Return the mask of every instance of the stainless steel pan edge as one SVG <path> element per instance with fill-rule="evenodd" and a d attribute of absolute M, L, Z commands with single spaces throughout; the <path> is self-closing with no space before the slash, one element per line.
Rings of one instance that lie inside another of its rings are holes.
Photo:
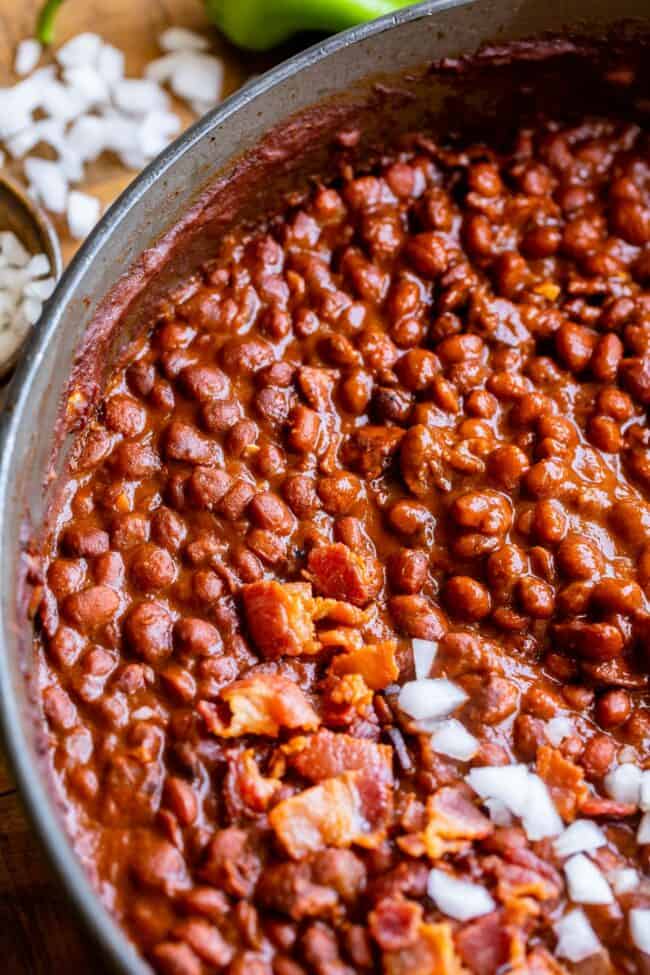
<path fill-rule="evenodd" d="M 152 970 L 140 958 L 99 901 L 67 838 L 59 806 L 43 771 L 29 685 L 37 680 L 30 655 L 21 652 L 28 627 L 16 609 L 20 602 L 18 566 L 24 551 L 26 526 L 40 524 L 46 501 L 43 488 L 50 460 L 51 433 L 76 352 L 100 302 L 138 257 L 183 216 L 208 178 L 258 142 L 266 132 L 287 117 L 378 73 L 397 73 L 438 58 L 473 52 L 482 42 L 515 40 L 585 22 L 595 31 L 625 17 L 648 18 L 647 0 L 619 0 L 615 6 L 608 0 L 433 0 L 341 34 L 293 58 L 240 91 L 183 135 L 136 179 L 106 214 L 61 279 L 12 383 L 0 425 L 0 588 L 3 612 L 0 627 L 0 725 L 19 788 L 33 823 L 49 857 L 108 963 L 118 972 L 144 975 Z"/>

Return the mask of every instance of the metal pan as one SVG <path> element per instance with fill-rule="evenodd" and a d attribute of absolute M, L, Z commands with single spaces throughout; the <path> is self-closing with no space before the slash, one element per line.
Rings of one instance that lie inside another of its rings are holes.
<path fill-rule="evenodd" d="M 105 372 L 159 286 L 178 280 L 229 224 L 271 204 L 288 185 L 300 183 L 327 165 L 329 144 L 336 127 L 361 113 L 376 137 L 404 126 L 421 114 L 454 125 L 464 116 L 491 121 L 510 94 L 510 110 L 516 110 L 512 78 L 506 73 L 484 74 L 459 96 L 433 73 L 414 81 L 419 67 L 433 60 L 471 54 L 485 42 L 504 44 L 550 31 L 565 36 L 568 29 L 589 41 L 623 18 L 641 19 L 633 32 L 648 30 L 648 0 L 450 0 L 433 0 L 332 38 L 285 63 L 248 86 L 198 123 L 140 175 L 100 222 L 63 277 L 18 368 L 0 424 L 0 589 L 3 611 L 0 626 L 0 716 L 6 748 L 32 822 L 69 895 L 108 960 L 120 973 L 150 972 L 107 913 L 92 888 L 65 832 L 65 805 L 58 796 L 44 760 L 45 741 L 35 695 L 38 673 L 26 608 L 33 583 L 29 570 L 30 539 L 38 539 L 59 473 L 64 469 L 80 400 L 89 408 L 100 393 Z M 557 76 L 544 80 L 557 101 L 574 94 L 576 86 Z M 72 374 L 78 393 L 65 414 L 66 392 Z M 388 84 L 384 77 L 400 75 L 402 81 Z M 368 82 L 384 75 L 381 86 Z M 300 125 L 291 119 L 302 112 Z"/>

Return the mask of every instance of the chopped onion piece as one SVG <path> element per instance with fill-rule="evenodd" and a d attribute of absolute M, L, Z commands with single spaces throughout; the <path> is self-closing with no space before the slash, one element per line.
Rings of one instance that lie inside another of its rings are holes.
<path fill-rule="evenodd" d="M 522 764 L 503 766 L 487 766 L 472 769 L 466 777 L 466 781 L 475 792 L 482 798 L 499 799 L 513 813 L 518 816 L 522 816 L 526 808 L 528 788 L 528 769 Z"/>
<path fill-rule="evenodd" d="M 215 58 L 204 54 L 188 54 L 183 62 L 175 68 L 171 77 L 171 88 L 175 94 L 187 100 L 200 99 L 215 104 L 221 96 L 223 84 L 224 70 L 222 62 Z"/>
<path fill-rule="evenodd" d="M 606 845 L 607 841 L 602 829 L 591 820 L 576 820 L 554 841 L 554 849 L 557 856 L 561 858 L 565 858 L 577 853 L 590 851 Z"/>
<path fill-rule="evenodd" d="M 524 808 L 522 816 L 522 825 L 529 841 L 536 841 L 547 837 L 556 836 L 564 830 L 563 822 L 556 809 L 547 786 L 539 776 L 531 773 L 528 777 L 528 784 Z"/>
<path fill-rule="evenodd" d="M 65 211 L 67 196 L 67 181 L 58 163 L 36 157 L 30 157 L 25 160 L 24 166 L 26 175 L 34 191 L 45 207 L 55 213 L 59 214 Z"/>
<path fill-rule="evenodd" d="M 33 38 L 29 38 L 21 41 L 17 46 L 15 55 L 14 66 L 15 73 L 20 76 L 24 76 L 30 73 L 36 66 L 40 58 L 42 50 L 41 44 Z"/>
<path fill-rule="evenodd" d="M 632 940 L 637 948 L 644 953 L 650 955 L 650 908 L 632 908 L 629 913 L 629 927 Z"/>
<path fill-rule="evenodd" d="M 505 827 L 512 825 L 513 821 L 513 817 L 505 803 L 498 799 L 494 798 L 484 800 L 484 804 L 491 820 L 495 825 Z"/>
<path fill-rule="evenodd" d="M 170 52 L 179 51 L 201 51 L 209 48 L 209 43 L 207 39 L 201 35 L 185 28 L 175 26 L 168 28 L 161 33 L 158 38 L 159 44 L 162 50 Z"/>
<path fill-rule="evenodd" d="M 429 875 L 427 887 L 428 894 L 442 913 L 456 920 L 465 921 L 484 915 L 495 909 L 496 905 L 490 894 L 483 886 L 459 879 L 440 869 L 432 869 Z"/>
<path fill-rule="evenodd" d="M 67 212 L 68 225 L 71 236 L 77 240 L 85 238 L 95 225 L 100 216 L 100 201 L 95 197 L 76 191 L 71 191 L 69 196 Z"/>
<path fill-rule="evenodd" d="M 650 769 L 642 772 L 641 782 L 639 804 L 641 809 L 645 812 L 650 811 Z"/>
<path fill-rule="evenodd" d="M 103 43 L 99 52 L 95 66 L 98 73 L 110 86 L 114 85 L 124 76 L 125 60 L 124 53 L 110 44 Z"/>
<path fill-rule="evenodd" d="M 583 904 L 609 904 L 613 902 L 613 896 L 610 886 L 601 871 L 584 854 L 579 853 L 567 860 L 564 867 L 570 897 L 573 902 Z"/>
<path fill-rule="evenodd" d="M 469 761 L 479 751 L 480 743 L 465 727 L 461 722 L 453 717 L 442 722 L 431 737 L 431 745 L 434 751 L 460 761 Z"/>
<path fill-rule="evenodd" d="M 91 106 L 106 103 L 110 100 L 110 91 L 108 82 L 98 72 L 95 68 L 89 65 L 80 65 L 65 69 L 63 76 L 65 82 L 74 89 L 83 91 L 87 105 Z"/>
<path fill-rule="evenodd" d="M 571 911 L 554 924 L 554 930 L 558 940 L 555 952 L 556 956 L 577 963 L 595 954 L 601 950 L 601 944 L 582 909 L 578 908 Z"/>
<path fill-rule="evenodd" d="M 636 764 L 626 763 L 615 768 L 605 776 L 604 782 L 605 788 L 609 796 L 618 802 L 639 804 L 642 780 L 642 771 Z"/>
<path fill-rule="evenodd" d="M 608 876 L 611 885 L 615 893 L 619 896 L 634 890 L 639 886 L 640 880 L 639 874 L 637 870 L 633 868 L 619 868 L 612 871 Z"/>
<path fill-rule="evenodd" d="M 58 62 L 64 67 L 70 67 L 84 65 L 93 65 L 97 62 L 102 44 L 102 40 L 99 35 L 89 32 L 84 32 L 73 37 L 58 50 L 56 57 Z"/>
<path fill-rule="evenodd" d="M 149 79 L 126 78 L 117 82 L 113 89 L 113 96 L 116 106 L 129 115 L 144 115 L 153 110 L 166 110 L 168 106 L 168 98 L 164 91 L 153 81 Z"/>
<path fill-rule="evenodd" d="M 446 679 L 428 679 L 407 682 L 401 689 L 398 700 L 399 708 L 416 721 L 421 721 L 446 717 L 467 700 L 467 694 L 457 685 Z"/>
<path fill-rule="evenodd" d="M 30 254 L 16 235 L 10 231 L 2 231 L 0 234 L 0 255 L 2 262 L 16 268 L 20 268 L 29 267 L 30 259 Z M 49 262 L 44 255 L 39 255 L 47 260 L 47 269 L 49 272 Z"/>
<path fill-rule="evenodd" d="M 573 733 L 573 724 L 567 716 L 557 716 L 547 721 L 545 728 L 546 735 L 551 744 L 556 747 L 560 745 L 562 741 Z"/>
<path fill-rule="evenodd" d="M 641 819 L 638 829 L 636 838 L 638 844 L 643 845 L 650 844 L 650 812 L 646 812 Z"/>
<path fill-rule="evenodd" d="M 429 677 L 431 668 L 437 652 L 438 647 L 438 643 L 434 641 L 416 638 L 412 638 L 412 646 L 416 680 L 425 679 Z"/>

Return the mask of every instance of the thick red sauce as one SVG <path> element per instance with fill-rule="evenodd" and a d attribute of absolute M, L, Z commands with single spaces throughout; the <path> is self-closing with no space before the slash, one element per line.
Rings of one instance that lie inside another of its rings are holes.
<path fill-rule="evenodd" d="M 640 824 L 648 793 L 650 597 L 650 139 L 633 124 L 592 118 L 575 127 L 547 121 L 519 132 L 507 153 L 485 144 L 444 146 L 416 136 L 403 153 L 319 187 L 279 218 L 225 241 L 220 254 L 170 298 L 110 384 L 70 479 L 39 613 L 46 664 L 42 693 L 54 769 L 75 813 L 78 845 L 109 908 L 157 971 L 165 975 L 353 975 L 460 975 L 648 972 L 639 925 L 650 924 L 650 844 Z M 578 911 L 591 951 L 574 965 L 560 919 Z M 519 785 L 510 799 L 489 792 L 484 772 L 520 763 Z M 594 824 L 596 841 L 568 849 L 565 827 L 579 819 Z M 588 887 L 602 902 L 584 903 L 585 859 Z M 437 683 L 414 684 L 414 638 L 419 676 Z"/>

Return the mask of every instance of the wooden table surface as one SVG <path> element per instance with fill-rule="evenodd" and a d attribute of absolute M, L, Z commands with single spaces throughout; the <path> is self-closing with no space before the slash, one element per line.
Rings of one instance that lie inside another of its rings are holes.
<path fill-rule="evenodd" d="M 27 820 L 0 751 L 0 975 L 102 975 L 104 968 L 67 902 L 57 879 L 53 876 Z M 85 29 L 96 32 L 125 51 L 127 75 L 138 75 L 145 63 L 160 54 L 156 41 L 158 33 L 171 23 L 203 31 L 211 40 L 212 48 L 226 63 L 226 92 L 232 91 L 252 73 L 266 67 L 270 60 L 245 57 L 229 47 L 207 23 L 200 0 L 68 0 L 61 9 L 57 27 L 57 43 Z M 0 85 L 13 83 L 12 66 L 17 41 L 32 35 L 40 0 L 0 0 Z M 108 204 L 122 191 L 135 174 L 125 171 L 117 161 L 103 159 L 89 167 L 83 188 Z M 69 259 L 78 245 L 66 237 L 64 224 L 57 227 L 61 235 L 64 258 Z M 186 124 L 192 120 L 191 114 L 175 105 Z"/>

